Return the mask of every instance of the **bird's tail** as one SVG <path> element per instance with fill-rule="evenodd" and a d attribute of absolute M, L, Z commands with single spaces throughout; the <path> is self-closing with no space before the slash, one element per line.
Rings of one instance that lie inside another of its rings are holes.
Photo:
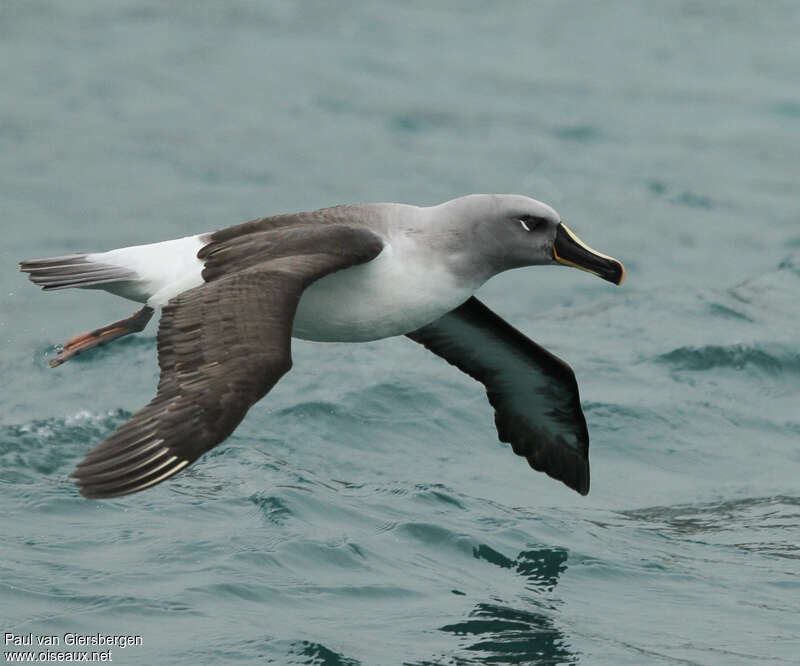
<path fill-rule="evenodd" d="M 53 290 L 73 287 L 84 288 L 101 287 L 113 283 L 136 280 L 137 276 L 135 272 L 127 268 L 95 261 L 90 254 L 72 254 L 61 256 L 29 260 L 20 262 L 20 269 L 27 274 L 31 281 L 46 290 Z"/>

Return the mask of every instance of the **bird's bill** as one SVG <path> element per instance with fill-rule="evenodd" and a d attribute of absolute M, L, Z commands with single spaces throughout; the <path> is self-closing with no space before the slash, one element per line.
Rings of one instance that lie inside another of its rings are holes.
<path fill-rule="evenodd" d="M 617 285 L 621 285 L 625 279 L 626 273 L 624 266 L 620 261 L 596 251 L 586 245 L 562 222 L 558 225 L 553 250 L 554 260 L 562 264 L 580 269 L 594 274 Z"/>

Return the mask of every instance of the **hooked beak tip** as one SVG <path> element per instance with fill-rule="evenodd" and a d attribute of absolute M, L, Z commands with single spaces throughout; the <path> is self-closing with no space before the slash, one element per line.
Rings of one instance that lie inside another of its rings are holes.
<path fill-rule="evenodd" d="M 621 286 L 625 281 L 626 277 L 626 270 L 623 263 L 621 262 L 617 262 L 619 263 L 620 271 L 620 275 L 618 280 L 616 283 L 617 286 Z"/>
<path fill-rule="evenodd" d="M 553 247 L 553 257 L 559 263 L 577 268 L 594 274 L 619 286 L 625 281 L 626 273 L 624 265 L 618 260 L 598 252 L 587 246 L 562 222 L 559 224 Z"/>

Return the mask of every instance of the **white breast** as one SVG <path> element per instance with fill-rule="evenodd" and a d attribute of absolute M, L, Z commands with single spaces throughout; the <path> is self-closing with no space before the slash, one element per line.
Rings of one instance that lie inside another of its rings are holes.
<path fill-rule="evenodd" d="M 431 262 L 432 256 L 428 253 L 415 253 L 411 240 L 401 240 L 390 244 L 371 262 L 334 273 L 312 284 L 301 297 L 294 324 L 293 336 L 304 339 L 320 341 L 365 341 L 408 333 L 437 319 L 470 298 L 477 285 L 458 285 L 452 274 L 443 266 Z"/>

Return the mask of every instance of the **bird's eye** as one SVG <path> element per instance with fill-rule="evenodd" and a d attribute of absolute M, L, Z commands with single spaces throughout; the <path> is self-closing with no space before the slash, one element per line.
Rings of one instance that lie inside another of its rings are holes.
<path fill-rule="evenodd" d="M 523 215 L 518 218 L 520 224 L 524 230 L 529 232 L 534 231 L 540 226 L 546 223 L 545 219 L 527 215 Z"/>

